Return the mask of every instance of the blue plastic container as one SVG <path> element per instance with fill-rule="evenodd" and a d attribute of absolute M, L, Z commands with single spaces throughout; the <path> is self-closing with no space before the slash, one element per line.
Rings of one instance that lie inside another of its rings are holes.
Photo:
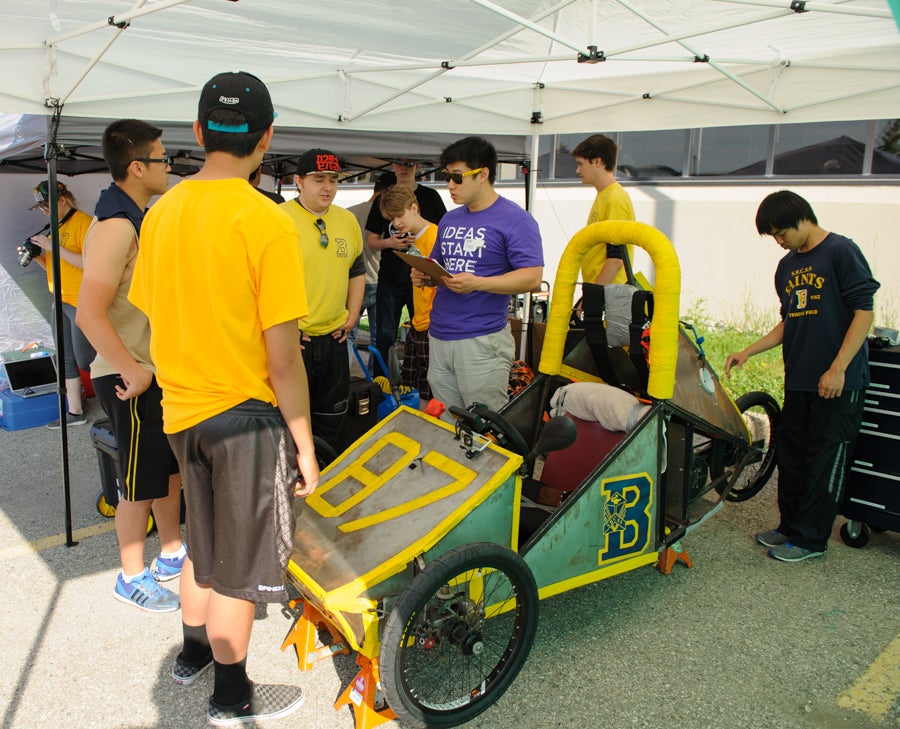
<path fill-rule="evenodd" d="M 59 400 L 56 392 L 25 398 L 13 393 L 9 390 L 2 390 L 0 394 L 0 428 L 10 431 L 42 426 L 54 420 L 59 418 Z"/>

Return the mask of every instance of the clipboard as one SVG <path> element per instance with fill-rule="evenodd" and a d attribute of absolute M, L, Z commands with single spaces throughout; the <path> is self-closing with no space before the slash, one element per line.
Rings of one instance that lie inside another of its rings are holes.
<path fill-rule="evenodd" d="M 429 276 L 435 285 L 444 286 L 443 277 L 452 277 L 452 274 L 447 271 L 440 264 L 429 258 L 410 254 L 395 250 L 394 253 L 410 266 L 424 273 Z"/>

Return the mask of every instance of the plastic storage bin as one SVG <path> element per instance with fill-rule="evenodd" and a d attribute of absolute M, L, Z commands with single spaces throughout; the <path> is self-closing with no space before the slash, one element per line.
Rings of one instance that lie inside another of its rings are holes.
<path fill-rule="evenodd" d="M 42 426 L 59 418 L 58 396 L 55 392 L 26 398 L 17 395 L 8 390 L 0 391 L 0 428 L 10 431 Z"/>

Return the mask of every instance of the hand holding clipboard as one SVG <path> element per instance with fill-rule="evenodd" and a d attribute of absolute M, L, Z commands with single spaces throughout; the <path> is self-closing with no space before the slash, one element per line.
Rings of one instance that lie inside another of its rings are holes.
<path fill-rule="evenodd" d="M 452 277 L 452 274 L 447 271 L 440 264 L 429 258 L 421 256 L 413 255 L 399 251 L 394 251 L 395 255 L 399 256 L 402 260 L 412 267 L 423 273 L 430 278 L 435 286 L 445 286 L 443 279 L 446 277 Z"/>

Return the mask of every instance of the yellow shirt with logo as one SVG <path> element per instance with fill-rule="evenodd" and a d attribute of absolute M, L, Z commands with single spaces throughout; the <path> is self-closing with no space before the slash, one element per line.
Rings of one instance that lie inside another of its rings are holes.
<path fill-rule="evenodd" d="M 296 229 L 299 233 L 305 273 L 305 287 L 310 313 L 299 320 L 299 330 L 310 336 L 320 336 L 330 334 L 340 328 L 348 319 L 347 298 L 350 269 L 363 251 L 362 233 L 356 217 L 349 210 L 333 205 L 322 215 L 314 214 L 302 207 L 295 198 L 280 205 L 293 221 Z M 321 232 L 315 223 L 319 218 L 324 222 L 328 243 L 325 247 L 321 243 Z"/>
<path fill-rule="evenodd" d="M 264 334 L 267 328 L 308 315 L 299 240 L 293 221 L 273 202 L 260 194 L 243 178 L 219 180 L 183 180 L 163 195 L 148 212 L 141 227 L 141 244 L 129 299 L 149 317 L 151 333 L 150 349 L 163 395 L 164 432 L 180 432 L 251 398 L 278 405 L 269 376 Z"/>
<path fill-rule="evenodd" d="M 59 227 L 59 240 L 60 246 L 81 256 L 83 249 L 85 237 L 92 222 L 91 216 L 84 212 L 76 209 L 68 220 Z M 78 297 L 84 271 L 60 257 L 60 277 L 62 282 L 61 293 L 61 300 L 77 308 Z M 52 266 L 48 255 L 45 260 L 47 261 L 46 273 L 50 292 L 54 291 Z"/>
<path fill-rule="evenodd" d="M 634 221 L 635 217 L 631 199 L 623 188 L 618 182 L 614 182 L 597 194 L 587 220 L 588 225 L 609 220 L 619 220 Z M 606 248 L 599 246 L 587 254 L 582 262 L 582 273 L 583 281 L 593 283 L 598 276 L 606 259 Z M 618 271 L 613 283 L 627 283 L 627 274 L 624 267 Z M 626 246 L 629 261 L 633 261 L 633 245 Z"/>
<path fill-rule="evenodd" d="M 431 285 L 423 288 L 413 287 L 412 293 L 414 312 L 411 323 L 413 328 L 417 331 L 426 331 L 430 325 L 430 314 L 437 289 Z M 415 241 L 415 245 L 423 256 L 429 257 L 435 244 L 437 233 L 437 225 L 429 224 Z"/>

